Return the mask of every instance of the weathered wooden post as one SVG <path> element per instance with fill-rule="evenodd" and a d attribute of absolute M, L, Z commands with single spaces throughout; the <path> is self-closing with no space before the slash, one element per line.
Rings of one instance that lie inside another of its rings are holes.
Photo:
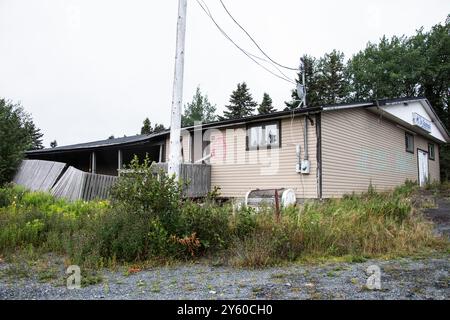
<path fill-rule="evenodd" d="M 278 189 L 275 189 L 275 209 L 276 221 L 279 222 L 280 222 L 280 207 L 279 202 Z"/>

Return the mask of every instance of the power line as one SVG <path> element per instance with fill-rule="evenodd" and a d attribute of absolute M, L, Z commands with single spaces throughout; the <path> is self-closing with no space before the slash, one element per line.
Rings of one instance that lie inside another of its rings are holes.
<path fill-rule="evenodd" d="M 293 84 L 296 84 L 296 82 L 287 76 L 280 70 L 275 66 L 274 67 L 284 76 L 281 76 L 275 73 L 271 70 L 266 67 L 255 60 L 255 58 L 267 62 L 269 61 L 252 54 L 248 52 L 242 48 L 235 42 L 234 42 L 228 34 L 221 28 L 212 15 L 208 7 L 204 2 L 205 1 L 201 0 L 202 1 L 196 0 L 199 5 L 206 14 L 212 21 L 221 33 L 235 46 L 249 58 L 259 66 L 261 67 L 268 72 L 277 77 L 283 80 Z"/>
<path fill-rule="evenodd" d="M 236 44 L 226 32 L 221 28 L 212 15 L 212 14 L 207 5 L 203 0 L 199 0 L 203 3 L 203 5 L 197 0 L 197 2 L 203 10 L 217 27 L 221 33 L 241 51 L 248 57 L 257 64 L 268 72 L 277 77 L 291 83 L 295 84 L 295 81 L 291 79 L 285 74 L 275 65 L 273 65 L 278 71 L 283 76 L 280 76 L 276 74 L 272 71 L 266 67 L 257 62 L 254 58 L 261 60 L 265 62 L 270 63 L 270 62 L 260 57 L 250 53 Z"/>
<path fill-rule="evenodd" d="M 222 0 L 219 0 L 226 12 L 239 28 L 244 31 L 244 32 L 251 40 L 262 53 L 272 62 L 277 65 L 281 67 L 289 70 L 293 70 L 297 71 L 299 69 L 297 68 L 293 68 L 285 66 L 275 61 L 267 55 L 264 51 L 253 38 L 246 30 L 233 16 L 229 11 Z"/>

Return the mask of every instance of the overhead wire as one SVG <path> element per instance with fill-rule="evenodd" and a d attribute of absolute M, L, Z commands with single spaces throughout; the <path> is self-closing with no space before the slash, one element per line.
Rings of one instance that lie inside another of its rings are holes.
<path fill-rule="evenodd" d="M 247 31 L 234 17 L 227 8 L 222 0 L 219 0 L 223 7 L 226 12 L 229 16 L 234 22 L 250 39 L 267 59 L 268 59 L 273 63 L 281 67 L 289 70 L 293 70 L 297 71 L 298 69 L 299 68 L 294 68 L 283 65 L 277 62 L 270 57 L 259 45 L 254 39 Z"/>
<path fill-rule="evenodd" d="M 255 63 L 266 71 L 270 73 L 274 76 L 288 82 L 292 84 L 296 84 L 296 82 L 283 73 L 278 67 L 274 66 L 282 75 L 277 74 L 260 63 L 256 59 L 268 62 L 268 61 L 255 55 L 248 52 L 244 49 L 239 46 L 220 26 L 216 21 L 210 11 L 206 3 L 202 0 L 196 0 L 198 4 L 205 13 L 211 20 L 226 39 L 228 40 L 236 47 Z"/>

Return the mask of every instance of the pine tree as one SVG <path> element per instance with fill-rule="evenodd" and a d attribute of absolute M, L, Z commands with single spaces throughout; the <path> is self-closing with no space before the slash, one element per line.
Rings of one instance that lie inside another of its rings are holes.
<path fill-rule="evenodd" d="M 56 140 L 55 140 L 50 143 L 50 147 L 53 148 L 57 147 L 58 145 Z"/>
<path fill-rule="evenodd" d="M 224 111 L 223 116 L 219 118 L 222 120 L 227 119 L 236 119 L 241 118 L 252 115 L 253 111 L 254 111 L 257 104 L 253 99 L 245 82 L 237 84 L 237 89 L 233 91 L 229 101 L 230 105 L 225 106 L 229 111 Z"/>
<path fill-rule="evenodd" d="M 165 130 L 165 128 L 163 124 L 160 124 L 156 123 L 154 128 L 153 129 L 151 133 L 153 133 L 153 134 L 161 132 Z"/>
<path fill-rule="evenodd" d="M 306 106 L 310 107 L 343 102 L 349 100 L 350 87 L 343 53 L 334 50 L 330 53 L 327 53 L 321 58 L 317 60 L 313 57 L 306 55 L 302 57 L 305 70 L 306 94 Z M 291 94 L 291 101 L 285 102 L 286 106 L 285 110 L 297 109 L 300 103 L 296 90 L 294 89 Z M 301 75 L 299 73 L 297 82 L 301 82 Z"/>
<path fill-rule="evenodd" d="M 25 121 L 24 126 L 27 131 L 31 141 L 30 149 L 33 150 L 43 149 L 44 147 L 42 139 L 43 135 L 40 131 L 40 129 L 36 127 L 31 118 L 27 117 Z"/>
<path fill-rule="evenodd" d="M 319 60 L 318 67 L 319 74 L 317 79 L 319 88 L 320 96 L 319 100 L 322 105 L 342 103 L 347 100 L 350 89 L 347 76 L 346 67 L 344 63 L 344 53 L 334 50 L 332 52 L 324 55 L 324 57 Z"/>
<path fill-rule="evenodd" d="M 305 71 L 306 93 L 306 106 L 315 106 L 319 104 L 319 88 L 317 78 L 318 68 L 318 64 L 317 60 L 313 57 L 306 55 L 304 55 L 301 59 L 303 63 Z M 296 89 L 291 90 L 291 101 L 285 102 L 286 106 L 285 110 L 292 110 L 298 108 L 300 104 L 300 100 L 297 93 Z M 302 78 L 301 74 L 298 74 L 298 79 L 296 79 L 297 84 L 298 83 L 302 82 Z"/>
<path fill-rule="evenodd" d="M 143 125 L 141 129 L 141 133 L 142 135 L 147 134 L 151 134 L 153 131 L 149 118 L 147 118 L 143 121 Z"/>
<path fill-rule="evenodd" d="M 268 114 L 276 111 L 272 104 L 272 100 L 269 94 L 265 93 L 263 95 L 263 99 L 261 103 L 258 108 L 258 114 Z"/>
<path fill-rule="evenodd" d="M 200 87 L 197 87 L 195 95 L 193 97 L 192 101 L 185 106 L 184 113 L 182 116 L 182 127 L 194 125 L 194 122 L 199 121 L 203 123 L 213 122 L 216 118 L 215 112 L 216 110 L 216 106 L 211 104 L 208 99 L 207 95 L 203 96 L 201 92 Z"/>

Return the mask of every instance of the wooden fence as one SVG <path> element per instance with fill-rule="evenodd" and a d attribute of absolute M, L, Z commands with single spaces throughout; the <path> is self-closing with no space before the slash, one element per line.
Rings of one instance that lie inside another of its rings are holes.
<path fill-rule="evenodd" d="M 180 169 L 180 177 L 182 181 L 186 184 L 183 191 L 184 196 L 193 198 L 204 197 L 207 195 L 211 188 L 211 166 L 206 164 L 200 164 L 182 163 Z M 152 165 L 155 172 L 156 173 L 161 170 L 167 173 L 168 169 L 168 163 L 153 163 Z M 127 170 L 120 170 L 119 174 L 126 174 Z"/>
<path fill-rule="evenodd" d="M 21 185 L 33 191 L 50 191 L 53 186 L 57 180 L 60 176 L 66 166 L 65 163 L 49 161 L 39 160 L 23 160 L 17 171 L 15 176 L 13 180 L 14 183 Z"/>
<path fill-rule="evenodd" d="M 97 199 L 107 199 L 109 196 L 110 189 L 116 181 L 118 177 L 105 175 L 88 173 L 77 169 L 73 167 L 69 167 L 61 178 L 52 189 L 51 193 L 57 197 L 65 198 L 72 201 L 80 199 L 87 201 Z"/>
<path fill-rule="evenodd" d="M 88 173 L 70 166 L 64 171 L 66 163 L 38 160 L 24 160 L 21 165 L 13 181 L 18 184 L 24 186 L 33 191 L 50 191 L 54 196 L 68 199 L 72 201 L 81 199 L 87 201 L 95 199 L 107 199 L 110 193 L 110 189 L 119 177 L 106 175 Z M 211 165 L 199 164 L 182 163 L 180 170 L 180 178 L 186 184 L 183 190 L 183 196 L 188 197 L 196 198 L 206 196 L 210 190 L 211 186 Z M 167 172 L 168 168 L 168 163 L 154 163 L 155 173 L 161 169 Z"/>

